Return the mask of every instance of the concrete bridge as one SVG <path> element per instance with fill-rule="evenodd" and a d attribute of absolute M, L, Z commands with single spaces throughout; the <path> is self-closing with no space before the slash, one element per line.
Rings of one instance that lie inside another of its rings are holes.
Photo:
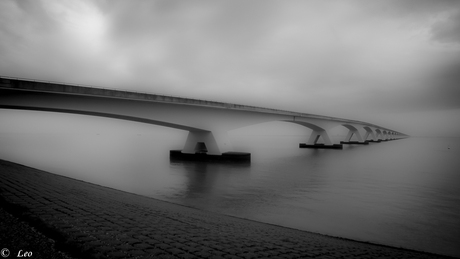
<path fill-rule="evenodd" d="M 189 131 L 182 153 L 206 153 L 210 155 L 219 155 L 233 150 L 227 134 L 230 130 L 261 123 L 275 121 L 281 121 L 298 124 L 313 130 L 304 145 L 300 143 L 300 147 L 315 148 L 341 148 L 343 144 L 364 144 L 408 137 L 400 132 L 376 125 L 360 121 L 265 108 L 234 104 L 168 96 L 90 87 L 22 79 L 0 76 L 0 108 L 5 109 L 33 110 L 40 111 L 70 113 L 113 118 L 147 123 Z M 346 127 L 350 131 L 342 143 L 333 143 L 330 137 L 330 132 L 334 127 Z"/>

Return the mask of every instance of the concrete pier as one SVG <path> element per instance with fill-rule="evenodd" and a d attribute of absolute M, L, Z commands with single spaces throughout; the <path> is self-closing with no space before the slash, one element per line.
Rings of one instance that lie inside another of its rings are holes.
<path fill-rule="evenodd" d="M 370 143 L 368 142 L 352 141 L 342 141 L 339 143 L 344 144 L 354 144 L 363 145 L 367 145 Z"/>
<path fill-rule="evenodd" d="M 366 140 L 366 142 L 371 143 L 379 143 L 382 141 L 380 140 Z"/>
<path fill-rule="evenodd" d="M 343 145 L 341 144 L 334 144 L 330 145 L 322 144 L 312 144 L 300 143 L 299 146 L 299 148 L 305 148 L 322 149 L 343 149 Z"/>
<path fill-rule="evenodd" d="M 204 161 L 208 161 L 231 162 L 251 162 L 251 154 L 244 152 L 225 152 L 220 155 L 215 155 L 203 153 L 184 153 L 180 150 L 170 150 L 170 159 L 175 160 L 181 160 Z"/>

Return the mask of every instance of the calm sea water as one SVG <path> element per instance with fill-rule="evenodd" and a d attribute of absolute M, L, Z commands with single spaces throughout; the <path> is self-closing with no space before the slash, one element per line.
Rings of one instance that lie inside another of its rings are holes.
<path fill-rule="evenodd" d="M 236 151 L 247 151 L 252 153 L 252 162 L 248 164 L 231 164 L 169 161 L 169 149 L 181 149 L 186 137 L 185 132 L 150 125 L 100 118 L 74 115 L 2 110 L 0 114 L 0 158 L 94 183 L 206 210 L 329 235 L 449 255 L 460 256 L 460 138 L 412 138 L 363 146 L 353 145 L 347 146 L 342 150 L 324 150 L 298 149 L 298 143 L 308 139 L 308 131 L 300 127 L 278 123 L 270 123 L 229 133 Z"/>

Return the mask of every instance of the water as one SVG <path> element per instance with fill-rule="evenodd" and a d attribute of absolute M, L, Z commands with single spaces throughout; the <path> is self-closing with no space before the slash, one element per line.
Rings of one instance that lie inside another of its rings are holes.
<path fill-rule="evenodd" d="M 306 140 L 305 130 L 296 126 L 273 123 L 231 132 L 230 136 L 237 151 L 248 151 L 252 153 L 252 162 L 248 164 L 231 164 L 169 161 L 169 149 L 181 149 L 186 137 L 186 132 L 149 125 L 87 116 L 17 111 L 0 111 L 0 158 L 5 159 L 94 183 L 202 209 L 304 230 L 365 241 L 449 255 L 460 256 L 460 171 L 460 138 L 412 138 L 363 146 L 352 145 L 340 150 L 315 150 L 298 148 L 298 143 Z"/>

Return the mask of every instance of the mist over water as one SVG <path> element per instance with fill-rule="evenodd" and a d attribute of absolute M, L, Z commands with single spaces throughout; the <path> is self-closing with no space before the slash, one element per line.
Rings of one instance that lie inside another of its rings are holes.
<path fill-rule="evenodd" d="M 460 187 L 460 138 L 415 138 L 371 144 L 366 146 L 350 145 L 341 150 L 324 150 L 298 149 L 298 143 L 307 141 L 309 131 L 301 127 L 276 123 L 266 124 L 229 132 L 235 151 L 245 151 L 253 153 L 251 164 L 235 164 L 169 161 L 169 149 L 182 149 L 187 132 L 150 125 L 102 118 L 63 114 L 10 111 L 0 111 L 0 158 L 34 167 L 51 172 L 94 183 L 202 209 L 304 230 L 359 240 L 449 255 L 460 256 Z M 342 133 L 338 129 L 336 138 Z"/>

